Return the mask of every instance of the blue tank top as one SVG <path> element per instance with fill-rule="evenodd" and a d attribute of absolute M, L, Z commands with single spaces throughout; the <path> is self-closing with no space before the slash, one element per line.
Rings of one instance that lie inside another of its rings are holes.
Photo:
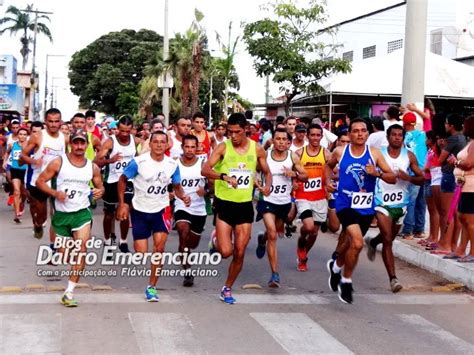
<path fill-rule="evenodd" d="M 27 164 L 21 165 L 19 165 L 19 159 L 22 149 L 21 145 L 17 142 L 14 142 L 10 153 L 11 154 L 11 158 L 12 164 L 11 162 L 11 167 L 15 169 L 26 170 L 27 168 Z"/>
<path fill-rule="evenodd" d="M 375 161 L 371 154 L 368 146 L 366 144 L 364 153 L 358 157 L 354 157 L 351 153 L 349 144 L 344 149 L 341 160 L 339 164 L 339 181 L 335 206 L 337 212 L 347 208 L 353 209 L 363 215 L 370 215 L 375 213 L 374 206 L 374 195 L 376 178 L 366 173 L 366 165 L 371 160 L 373 164 Z"/>

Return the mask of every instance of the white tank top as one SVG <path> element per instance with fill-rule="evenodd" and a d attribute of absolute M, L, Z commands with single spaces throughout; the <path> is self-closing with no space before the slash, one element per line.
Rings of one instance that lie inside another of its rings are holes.
<path fill-rule="evenodd" d="M 36 187 L 36 182 L 37 178 L 41 172 L 45 170 L 46 166 L 55 158 L 62 155 L 66 153 L 65 146 L 65 138 L 62 132 L 58 132 L 59 136 L 55 138 L 49 135 L 45 128 L 41 132 L 42 137 L 40 146 L 37 151 L 33 155 L 33 159 L 37 160 L 38 159 L 42 158 L 42 163 L 41 167 L 32 167 L 33 173 L 32 172 L 31 185 Z"/>
<path fill-rule="evenodd" d="M 295 152 L 299 149 L 309 144 L 308 143 L 308 142 L 305 138 L 303 146 L 297 147 L 298 146 L 294 145 L 293 140 L 291 144 L 291 145 L 289 149 L 291 152 Z"/>
<path fill-rule="evenodd" d="M 134 189 L 134 196 L 132 200 L 133 208 L 144 213 L 154 213 L 159 212 L 169 205 L 168 185 L 172 183 L 172 177 L 177 172 L 178 166 L 178 162 L 165 155 L 162 161 L 158 162 L 151 157 L 150 152 L 149 152 L 134 158 L 137 168 L 136 174 L 133 179 Z"/>
<path fill-rule="evenodd" d="M 381 205 L 395 208 L 408 206 L 409 198 L 408 188 L 410 184 L 409 182 L 397 178 L 396 183 L 394 184 L 387 184 L 381 178 L 377 179 L 375 194 L 375 202 L 377 206 Z M 396 175 L 399 169 L 409 174 L 410 162 L 407 148 L 402 148 L 400 154 L 397 158 L 392 158 L 388 152 L 388 147 L 383 147 L 381 151 L 387 163 Z"/>
<path fill-rule="evenodd" d="M 176 160 L 177 159 L 181 158 L 181 157 L 183 153 L 182 146 L 182 142 L 176 139 L 175 135 L 171 135 L 172 142 L 172 146 L 170 150 L 170 157 Z"/>
<path fill-rule="evenodd" d="M 206 183 L 205 178 L 201 174 L 202 160 L 198 159 L 195 164 L 191 166 L 187 166 L 182 163 L 180 158 L 178 162 L 181 179 L 181 185 L 185 193 L 191 197 L 191 203 L 189 207 L 185 206 L 182 200 L 178 199 L 175 200 L 175 210 L 182 210 L 192 215 L 199 216 L 203 216 L 207 215 L 204 197 L 198 196 L 196 192 L 200 187 L 204 188 Z"/>
<path fill-rule="evenodd" d="M 109 157 L 112 157 L 118 153 L 121 153 L 122 159 L 113 163 L 108 164 L 108 171 L 106 174 L 107 178 L 106 182 L 110 184 L 118 181 L 124 170 L 131 160 L 135 157 L 136 153 L 136 149 L 134 140 L 132 135 L 130 135 L 130 140 L 129 144 L 125 146 L 120 144 L 115 136 L 111 137 L 113 143 L 113 147 Z"/>
<path fill-rule="evenodd" d="M 56 178 L 56 182 L 57 190 L 65 192 L 67 196 L 64 202 L 55 199 L 55 210 L 63 212 L 75 212 L 90 206 L 89 196 L 91 191 L 89 184 L 93 177 L 93 165 L 91 161 L 87 159 L 85 163 L 82 167 L 77 167 L 70 162 L 66 154 L 61 157 L 62 162 L 59 172 Z"/>
<path fill-rule="evenodd" d="M 263 199 L 268 202 L 279 205 L 287 204 L 291 202 L 292 182 L 292 178 L 286 177 L 283 173 L 285 168 L 292 170 L 294 166 L 290 151 L 287 151 L 287 155 L 285 159 L 281 161 L 274 160 L 272 156 L 273 149 L 267 152 L 267 161 L 270 171 L 272 175 L 272 183 L 271 192 L 269 196 L 264 196 Z"/>

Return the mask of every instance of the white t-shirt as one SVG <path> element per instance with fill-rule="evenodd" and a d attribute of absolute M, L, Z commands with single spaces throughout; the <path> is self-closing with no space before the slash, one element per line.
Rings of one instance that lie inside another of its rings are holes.
<path fill-rule="evenodd" d="M 323 129 L 323 136 L 321 140 L 320 145 L 325 148 L 328 148 L 332 143 L 336 141 L 338 137 L 335 134 L 324 128 Z"/>
<path fill-rule="evenodd" d="M 384 131 L 379 131 L 371 134 L 370 134 L 366 144 L 371 147 L 376 147 L 374 148 L 380 149 L 381 147 L 388 146 L 388 142 L 386 136 L 386 132 Z"/>

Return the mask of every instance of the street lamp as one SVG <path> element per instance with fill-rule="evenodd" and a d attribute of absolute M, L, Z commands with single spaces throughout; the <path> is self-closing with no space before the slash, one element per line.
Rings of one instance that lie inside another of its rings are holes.
<path fill-rule="evenodd" d="M 47 106 L 48 88 L 48 61 L 49 57 L 65 57 L 65 55 L 59 54 L 47 54 L 46 57 L 45 79 L 45 83 L 44 102 L 44 110 L 46 111 Z"/>

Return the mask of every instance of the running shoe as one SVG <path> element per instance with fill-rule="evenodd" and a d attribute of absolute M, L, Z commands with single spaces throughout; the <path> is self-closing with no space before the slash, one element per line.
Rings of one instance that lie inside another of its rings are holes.
<path fill-rule="evenodd" d="M 14 222 L 18 224 L 22 223 L 21 222 L 21 221 L 18 217 L 18 216 L 14 218 Z"/>
<path fill-rule="evenodd" d="M 367 247 L 367 256 L 370 261 L 374 261 L 376 257 L 376 248 L 373 247 L 370 242 L 371 242 L 372 239 L 368 236 L 364 236 L 364 241 Z"/>
<path fill-rule="evenodd" d="M 147 302 L 158 302 L 159 300 L 159 296 L 155 287 L 152 287 L 150 286 L 146 288 L 145 295 Z"/>
<path fill-rule="evenodd" d="M 62 297 L 60 302 L 66 307 L 76 307 L 78 306 L 78 302 L 74 299 L 73 294 L 70 292 L 65 292 Z"/>
<path fill-rule="evenodd" d="M 130 253 L 130 251 L 127 243 L 119 243 L 119 248 L 120 252 L 125 253 Z"/>
<path fill-rule="evenodd" d="M 220 296 L 220 300 L 227 304 L 232 304 L 236 303 L 236 301 L 234 297 L 232 295 L 231 288 L 224 286 L 221 291 Z"/>
<path fill-rule="evenodd" d="M 352 304 L 353 300 L 352 294 L 353 292 L 352 283 L 346 283 L 340 282 L 338 286 L 338 295 L 340 300 L 345 303 Z"/>
<path fill-rule="evenodd" d="M 43 236 L 44 231 L 43 230 L 43 226 L 34 226 L 34 228 L 33 233 L 35 238 L 37 239 L 41 239 Z"/>
<path fill-rule="evenodd" d="M 279 288 L 280 286 L 280 277 L 278 273 L 273 271 L 270 279 L 268 283 L 268 286 L 271 288 Z"/>
<path fill-rule="evenodd" d="M 258 235 L 258 245 L 256 249 L 256 255 L 258 259 L 262 259 L 264 257 L 266 250 L 266 243 L 265 236 L 264 232 L 259 232 Z"/>
<path fill-rule="evenodd" d="M 116 244 L 116 240 L 117 238 L 115 234 L 113 233 L 110 234 L 111 244 L 113 244 L 111 245 Z"/>
<path fill-rule="evenodd" d="M 341 277 L 340 271 L 339 273 L 335 273 L 333 270 L 333 266 L 335 262 L 335 260 L 331 259 L 327 261 L 327 269 L 329 273 L 329 277 L 328 281 L 329 287 L 333 292 L 337 292 L 339 283 L 340 283 Z"/>
<path fill-rule="evenodd" d="M 400 291 L 403 287 L 397 278 L 393 278 L 390 282 L 391 289 L 393 293 L 396 293 Z"/>
<path fill-rule="evenodd" d="M 325 221 L 323 222 L 322 222 L 320 227 L 321 231 L 321 232 L 326 233 L 328 230 L 328 226 L 326 221 Z"/>
<path fill-rule="evenodd" d="M 192 287 L 194 284 L 194 276 L 190 275 L 186 275 L 185 277 L 184 275 L 183 286 L 186 287 Z"/>
<path fill-rule="evenodd" d="M 13 195 L 9 195 L 7 202 L 8 207 L 9 206 L 12 206 L 14 202 L 14 197 Z"/>
<path fill-rule="evenodd" d="M 292 230 L 290 225 L 289 224 L 285 224 L 285 232 L 284 236 L 288 239 L 292 238 Z"/>
<path fill-rule="evenodd" d="M 308 258 L 303 259 L 299 259 L 298 257 L 297 262 L 297 270 L 301 272 L 305 272 L 308 271 L 307 262 Z"/>
<path fill-rule="evenodd" d="M 215 231 L 213 231 L 213 233 L 211 235 L 210 242 L 209 240 L 208 246 L 209 254 L 211 254 L 211 255 L 218 252 L 218 251 L 215 245 L 216 236 L 215 235 Z"/>

